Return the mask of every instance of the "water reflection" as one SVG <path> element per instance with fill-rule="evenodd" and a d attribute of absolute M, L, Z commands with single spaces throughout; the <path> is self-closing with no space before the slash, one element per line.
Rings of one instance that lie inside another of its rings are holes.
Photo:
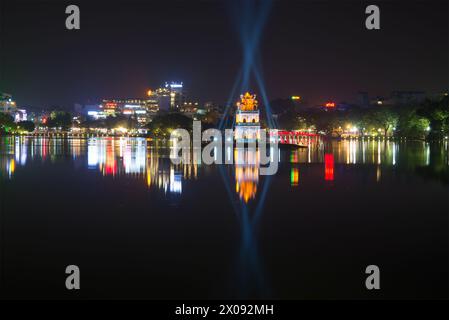
<path fill-rule="evenodd" d="M 260 154 L 257 150 L 239 149 L 236 148 L 234 151 L 235 169 L 235 185 L 236 193 L 240 196 L 238 197 L 246 203 L 251 199 L 255 199 L 259 177 Z"/>
<path fill-rule="evenodd" d="M 155 147 L 148 145 L 146 140 L 142 138 L 131 139 L 124 138 L 120 139 L 93 139 L 88 141 L 88 167 L 99 171 L 106 176 L 119 176 L 123 175 L 140 179 L 145 179 L 146 183 L 149 188 L 156 188 L 162 190 L 166 193 L 182 194 L 182 180 L 197 179 L 198 169 L 198 165 L 194 164 L 180 164 L 176 165 L 172 163 L 167 155 L 168 149 Z"/>
<path fill-rule="evenodd" d="M 39 161 L 43 163 L 65 161 L 69 158 L 77 165 L 100 172 L 104 176 L 118 177 L 125 176 L 145 180 L 148 187 L 161 189 L 166 193 L 182 194 L 184 181 L 198 178 L 200 164 L 184 164 L 174 165 L 169 158 L 169 148 L 150 144 L 145 138 L 110 138 L 68 139 L 17 137 L 3 137 L 0 141 L 0 173 L 3 178 L 12 179 L 16 171 L 30 162 Z M 402 169 L 415 171 L 419 168 L 429 167 L 430 171 L 435 170 L 437 175 L 447 175 L 447 168 L 449 164 L 448 149 L 448 140 L 431 143 L 420 141 L 395 141 L 364 139 L 325 142 L 321 140 L 310 142 L 309 147 L 282 151 L 280 161 L 290 163 L 290 184 L 293 188 L 299 185 L 300 175 L 300 165 L 322 163 L 325 182 L 338 179 L 334 172 L 336 165 L 372 165 L 377 182 L 381 179 L 383 169 L 389 167 L 398 167 Z M 253 152 L 234 150 L 228 148 L 225 152 L 225 159 L 229 161 L 234 157 L 233 174 L 235 181 L 234 191 L 245 204 L 255 199 L 258 191 L 260 158 L 258 154 Z"/>
<path fill-rule="evenodd" d="M 57 139 L 14 137 L 0 138 L 0 175 L 7 180 L 20 179 L 19 170 L 35 165 L 34 169 L 38 170 L 45 165 L 49 171 L 53 169 L 53 164 L 63 163 L 84 171 L 79 172 L 102 179 L 134 179 L 142 182 L 143 187 L 185 200 L 187 188 L 197 189 L 197 184 L 192 181 L 214 175 L 214 179 L 208 180 L 216 182 L 220 175 L 224 189 L 211 189 L 207 196 L 213 199 L 219 199 L 232 206 L 239 229 L 240 241 L 235 259 L 236 264 L 235 275 L 239 280 L 236 292 L 242 295 L 237 298 L 258 297 L 269 297 L 270 289 L 264 268 L 263 254 L 259 255 L 260 244 L 257 232 L 260 228 L 259 224 L 266 208 L 273 205 L 272 198 L 277 197 L 282 198 L 285 192 L 287 200 L 292 195 L 307 194 L 307 188 L 300 189 L 308 183 L 323 184 L 333 191 L 343 184 L 347 175 L 351 180 L 362 176 L 360 183 L 366 183 L 367 171 L 372 183 L 387 181 L 400 170 L 405 170 L 406 175 L 417 175 L 434 180 L 447 176 L 449 164 L 447 141 L 428 143 L 424 142 L 386 141 L 368 140 L 318 141 L 309 144 L 309 148 L 297 149 L 285 149 L 281 151 L 279 171 L 275 176 L 260 176 L 260 154 L 256 151 L 233 149 L 226 150 L 225 159 L 232 159 L 235 165 L 206 166 L 199 164 L 173 164 L 170 159 L 170 148 L 139 138 L 127 138 Z M 209 204 L 210 200 L 204 198 L 205 207 Z M 23 170 L 24 174 L 32 170 Z M 141 205 L 145 209 L 145 200 Z M 220 195 L 218 190 L 224 190 Z"/>

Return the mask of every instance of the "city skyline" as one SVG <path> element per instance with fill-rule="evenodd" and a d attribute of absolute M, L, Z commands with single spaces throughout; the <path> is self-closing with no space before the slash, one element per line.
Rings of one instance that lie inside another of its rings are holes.
<path fill-rule="evenodd" d="M 287 319 L 301 311 L 301 300 L 448 300 L 449 266 L 449 80 L 449 2 L 445 0 L 207 0 L 78 0 L 74 2 L 55 0 L 1 0 L 0 11 L 0 301 L 138 300 L 146 303 L 150 318 L 186 319 L 258 316 Z"/>
<path fill-rule="evenodd" d="M 93 4 L 81 1 L 79 5 L 81 13 L 81 30 L 69 31 L 64 28 L 64 5 L 52 1 L 45 3 L 5 3 L 1 9 L 2 26 L 0 91 L 11 93 L 20 105 L 42 108 L 56 106 L 70 111 L 76 103 L 83 104 L 92 103 L 108 97 L 144 97 L 147 88 L 156 88 L 168 80 L 183 81 L 191 97 L 202 102 L 213 101 L 222 105 L 226 103 L 242 63 L 243 55 L 238 28 L 243 20 L 254 21 L 259 9 L 258 5 L 246 9 L 234 3 L 229 4 L 219 1 L 194 1 L 187 3 L 172 0 L 169 4 L 150 4 L 138 0 L 119 11 L 120 3 L 98 1 Z M 431 94 L 447 91 L 447 45 L 448 31 L 445 24 L 446 2 L 433 0 L 430 4 L 414 2 L 403 5 L 383 1 L 379 3 L 382 13 L 382 29 L 370 33 L 364 27 L 364 5 L 351 1 L 338 3 L 324 2 L 318 4 L 308 1 L 297 4 L 285 1 L 275 1 L 271 6 L 265 26 L 260 30 L 260 41 L 255 58 L 260 62 L 266 90 L 269 100 L 296 95 L 300 95 L 311 104 L 319 104 L 329 100 L 353 102 L 359 90 L 382 96 L 394 90 L 421 90 Z M 252 78 L 249 85 L 257 94 L 260 89 Z"/>

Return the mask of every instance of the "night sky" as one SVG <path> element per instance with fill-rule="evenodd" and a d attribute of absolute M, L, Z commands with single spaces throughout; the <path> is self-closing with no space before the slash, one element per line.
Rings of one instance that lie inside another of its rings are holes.
<path fill-rule="evenodd" d="M 221 104 L 226 102 L 242 64 L 241 25 L 242 19 L 251 24 L 254 17 L 247 16 L 241 11 L 242 1 L 70 1 L 20 1 L 2 0 L 0 22 L 0 92 L 11 93 L 20 106 L 73 108 L 74 103 L 94 103 L 103 98 L 145 97 L 146 88 L 155 88 L 166 81 L 175 80 L 183 81 L 190 97 L 201 102 L 212 100 Z M 300 95 L 310 103 L 321 103 L 328 99 L 351 102 L 355 100 L 357 91 L 368 91 L 371 96 L 386 95 L 393 90 L 423 90 L 429 93 L 446 92 L 448 85 L 448 1 L 285 1 L 279 0 L 273 2 L 260 36 L 260 42 L 257 53 L 268 99 L 272 99 Z M 381 9 L 381 31 L 365 30 L 365 6 L 376 3 Z M 65 6 L 77 3 L 81 12 L 81 30 L 70 31 L 65 28 Z M 260 89 L 252 78 L 249 87 L 257 93 Z M 252 15 L 256 16 L 260 3 L 256 4 Z"/>

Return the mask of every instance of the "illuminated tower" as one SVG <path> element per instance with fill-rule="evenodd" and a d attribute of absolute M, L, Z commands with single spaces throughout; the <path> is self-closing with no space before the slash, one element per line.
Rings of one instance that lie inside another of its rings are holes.
<path fill-rule="evenodd" d="M 240 96 L 240 100 L 237 104 L 237 109 L 235 117 L 235 139 L 242 141 L 248 141 L 257 140 L 259 137 L 260 124 L 259 119 L 259 112 L 257 104 L 256 95 L 252 95 L 248 92 Z"/>

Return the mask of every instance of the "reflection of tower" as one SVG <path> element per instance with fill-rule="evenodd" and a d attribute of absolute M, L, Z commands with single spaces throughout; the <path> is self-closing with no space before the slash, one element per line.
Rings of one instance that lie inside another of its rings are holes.
<path fill-rule="evenodd" d="M 235 171 L 236 191 L 241 199 L 247 204 L 250 199 L 254 199 L 257 191 L 257 186 L 259 179 L 259 165 L 260 161 L 259 156 L 260 155 L 256 150 L 240 149 L 235 149 L 234 154 L 235 164 Z"/>
<path fill-rule="evenodd" d="M 259 117 L 259 112 L 257 104 L 256 95 L 252 95 L 248 92 L 240 96 L 241 100 L 237 104 L 237 109 L 235 117 L 235 139 L 238 141 L 249 141 L 258 139 L 259 135 L 260 126 Z"/>
<path fill-rule="evenodd" d="M 197 179 L 198 169 L 196 164 L 181 164 L 175 165 L 159 154 L 157 149 L 152 148 L 148 157 L 146 172 L 147 186 L 152 187 L 153 186 L 167 193 L 174 194 L 182 194 L 182 183 L 183 179 Z"/>

